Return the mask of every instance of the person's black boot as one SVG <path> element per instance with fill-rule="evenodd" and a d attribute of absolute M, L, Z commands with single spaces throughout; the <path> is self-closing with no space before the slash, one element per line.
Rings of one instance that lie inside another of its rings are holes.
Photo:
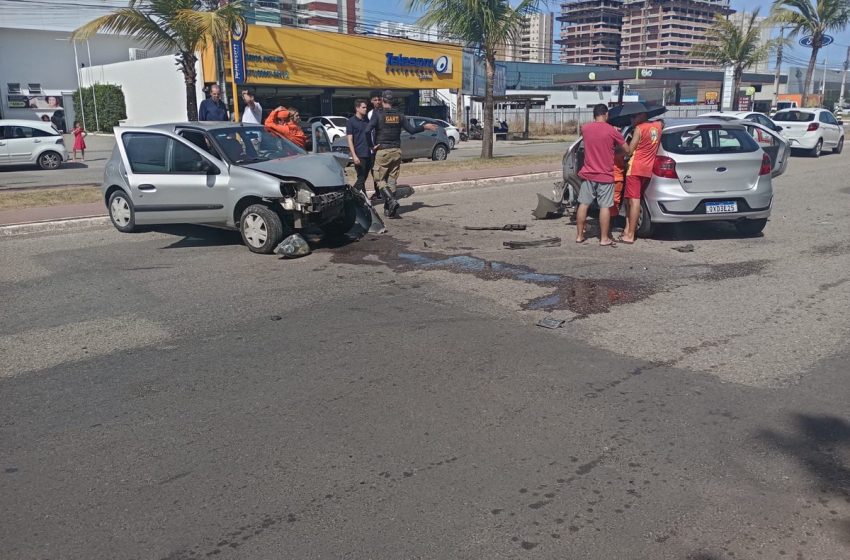
<path fill-rule="evenodd" d="M 389 188 L 385 187 L 381 189 L 382 198 L 384 201 L 384 215 L 390 218 L 397 218 L 397 212 L 400 205 L 393 195 Z"/>

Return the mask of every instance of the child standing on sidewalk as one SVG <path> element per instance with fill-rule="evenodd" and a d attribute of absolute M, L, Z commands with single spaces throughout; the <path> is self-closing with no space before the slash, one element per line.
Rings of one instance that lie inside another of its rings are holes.
<path fill-rule="evenodd" d="M 83 163 L 85 160 L 85 154 L 86 144 L 84 139 L 87 134 L 79 121 L 75 121 L 72 133 L 74 135 L 73 154 L 73 161 L 77 162 L 77 150 L 80 150 Z"/>

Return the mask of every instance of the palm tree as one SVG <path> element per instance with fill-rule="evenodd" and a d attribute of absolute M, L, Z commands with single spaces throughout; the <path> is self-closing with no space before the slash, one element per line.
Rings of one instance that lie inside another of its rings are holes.
<path fill-rule="evenodd" d="M 706 34 L 708 42 L 696 45 L 690 53 L 694 56 L 706 59 L 724 67 L 733 67 L 733 84 L 732 88 L 733 110 L 737 110 L 739 105 L 738 95 L 744 71 L 766 59 L 774 45 L 773 40 L 761 45 L 761 35 L 762 25 L 758 20 L 759 9 L 749 14 L 745 13 L 743 19 L 743 25 L 738 25 L 718 14 L 714 23 Z"/>
<path fill-rule="evenodd" d="M 493 158 L 493 151 L 494 100 L 493 89 L 496 70 L 496 55 L 500 46 L 516 40 L 523 22 L 529 15 L 537 11 L 540 0 L 521 0 L 512 8 L 510 0 L 406 0 L 409 12 L 424 9 L 424 13 L 417 23 L 425 27 L 435 26 L 441 29 L 449 36 L 459 39 L 484 56 L 486 70 L 482 153 L 481 158 Z"/>
<path fill-rule="evenodd" d="M 151 48 L 157 48 L 177 53 L 177 64 L 185 77 L 187 119 L 195 122 L 198 118 L 196 91 L 197 75 L 196 71 L 197 53 L 205 47 L 208 41 L 219 42 L 227 40 L 232 24 L 241 18 L 242 4 L 238 1 L 220 5 L 212 10 L 210 3 L 199 0 L 129 0 L 128 6 L 93 20 L 74 31 L 72 35 L 72 40 L 84 40 L 100 32 L 128 35 L 138 39 Z"/>
<path fill-rule="evenodd" d="M 786 26 L 790 29 L 790 36 L 794 37 L 801 33 L 811 37 L 811 54 L 807 69 L 802 97 L 802 105 L 806 106 L 812 80 L 819 51 L 824 45 L 824 37 L 830 32 L 841 32 L 850 22 L 850 0 L 774 0 L 771 19 L 776 23 Z"/>

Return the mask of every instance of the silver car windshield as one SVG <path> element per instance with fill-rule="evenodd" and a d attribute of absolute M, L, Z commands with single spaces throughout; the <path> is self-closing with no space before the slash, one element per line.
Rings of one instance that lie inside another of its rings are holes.
<path fill-rule="evenodd" d="M 230 162 L 237 164 L 243 164 L 260 162 L 303 154 L 307 152 L 287 140 L 279 137 L 271 133 L 261 126 L 253 127 L 231 127 L 211 130 L 210 133 L 220 150 Z"/>

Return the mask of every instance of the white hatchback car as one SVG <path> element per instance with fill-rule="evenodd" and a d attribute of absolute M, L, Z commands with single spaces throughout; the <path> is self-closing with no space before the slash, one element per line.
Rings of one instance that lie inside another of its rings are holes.
<path fill-rule="evenodd" d="M 779 111 L 773 116 L 773 120 L 782 127 L 781 135 L 791 142 L 791 148 L 805 150 L 813 157 L 819 157 L 823 151 L 828 149 L 837 154 L 842 153 L 845 133 L 843 125 L 829 110 L 800 108 Z"/>
<path fill-rule="evenodd" d="M 311 125 L 317 122 L 321 123 L 324 127 L 331 143 L 332 143 L 337 139 L 345 136 L 348 119 L 341 116 L 317 116 L 309 119 L 307 124 Z"/>
<path fill-rule="evenodd" d="M 57 169 L 68 158 L 63 136 L 50 123 L 32 120 L 0 120 L 0 166 L 15 165 L 37 165 L 43 169 Z"/>
<path fill-rule="evenodd" d="M 762 113 L 750 111 L 724 111 L 722 112 L 712 112 L 700 115 L 700 117 L 711 117 L 732 120 L 737 119 L 746 120 L 757 123 L 773 131 L 780 132 L 783 128 L 772 120 Z"/>

